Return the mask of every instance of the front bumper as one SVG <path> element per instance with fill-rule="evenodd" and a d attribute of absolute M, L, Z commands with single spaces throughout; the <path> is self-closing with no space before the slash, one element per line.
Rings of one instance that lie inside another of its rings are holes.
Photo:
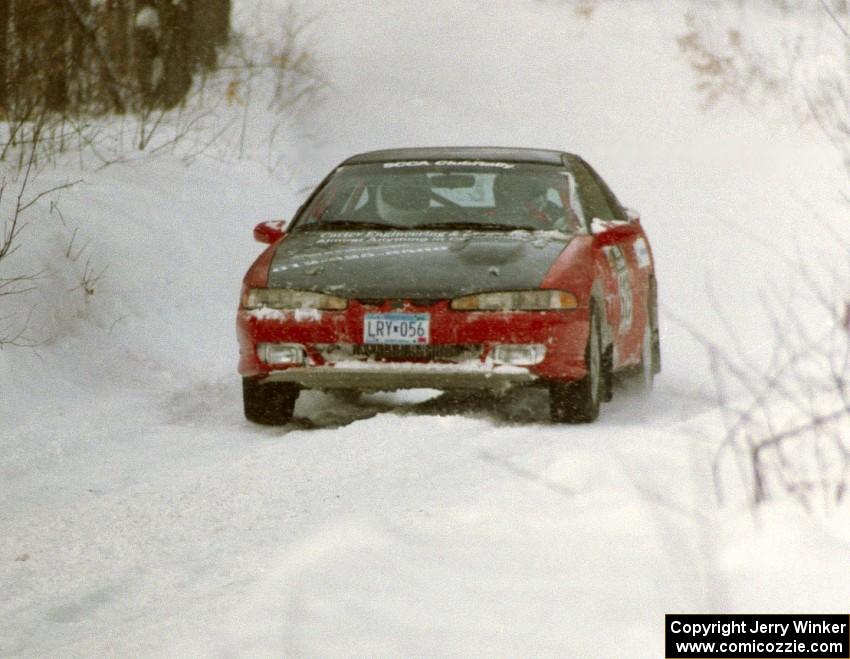
<path fill-rule="evenodd" d="M 586 308 L 564 311 L 520 312 L 453 312 L 444 300 L 425 307 L 407 303 L 401 308 L 366 306 L 353 299 L 346 311 L 304 311 L 240 310 L 236 319 L 240 349 L 239 371 L 242 376 L 297 383 L 306 388 L 349 388 L 365 390 L 384 390 L 406 388 L 470 388 L 500 391 L 515 385 L 531 383 L 538 379 L 568 381 L 584 378 L 589 315 Z M 431 314 L 430 347 L 434 349 L 429 357 L 380 357 L 358 354 L 352 358 L 352 348 L 363 347 L 364 315 L 375 312 L 399 311 Z M 532 366 L 495 365 L 492 360 L 492 347 L 502 344 L 545 345 L 546 351 L 543 361 Z M 308 359 L 303 366 L 270 366 L 259 359 L 256 348 L 258 343 L 288 343 L 303 345 Z M 344 348 L 339 358 L 329 354 L 328 346 Z M 455 355 L 453 350 L 474 347 L 474 354 Z"/>
<path fill-rule="evenodd" d="M 272 371 L 266 379 L 271 382 L 291 382 L 310 389 L 334 389 L 338 388 L 371 391 L 387 391 L 412 388 L 454 389 L 482 389 L 497 392 L 503 392 L 515 386 L 532 383 L 538 378 L 524 367 L 481 364 L 481 368 L 474 368 L 467 364 L 362 362 L 364 363 L 340 363 L 322 366 L 294 367 Z"/>

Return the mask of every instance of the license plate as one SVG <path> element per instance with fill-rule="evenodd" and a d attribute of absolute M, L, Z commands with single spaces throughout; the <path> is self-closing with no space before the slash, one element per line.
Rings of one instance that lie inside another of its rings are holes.
<path fill-rule="evenodd" d="M 364 325 L 364 343 L 371 344 L 406 345 L 413 344 L 428 344 L 430 340 L 430 314 L 387 313 L 383 314 L 366 314 Z"/>

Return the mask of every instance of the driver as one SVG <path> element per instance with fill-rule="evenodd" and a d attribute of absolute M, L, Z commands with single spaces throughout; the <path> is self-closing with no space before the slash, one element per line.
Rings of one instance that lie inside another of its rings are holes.
<path fill-rule="evenodd" d="M 498 212 L 513 218 L 528 218 L 536 220 L 538 224 L 544 227 L 553 227 L 559 216 L 563 216 L 562 210 L 546 198 L 550 187 L 537 176 L 524 176 L 511 173 L 501 173 L 494 179 L 493 190 L 495 203 Z"/>
<path fill-rule="evenodd" d="M 431 190 L 427 175 L 423 173 L 406 173 L 402 175 L 392 176 L 377 189 L 376 202 L 376 208 L 379 218 L 386 219 L 404 220 L 412 216 L 419 216 L 430 207 L 431 197 Z"/>

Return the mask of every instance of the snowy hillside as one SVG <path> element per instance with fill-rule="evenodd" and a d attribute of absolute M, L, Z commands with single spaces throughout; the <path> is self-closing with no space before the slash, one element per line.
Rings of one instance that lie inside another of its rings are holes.
<path fill-rule="evenodd" d="M 740 342 L 756 360 L 768 351 L 769 320 L 760 311 L 760 291 L 789 281 L 788 256 L 841 251 L 816 224 L 847 213 L 836 192 L 846 179 L 839 157 L 815 128 L 749 112 L 729 102 L 705 113 L 675 39 L 683 31 L 688 2 L 601 2 L 590 14 L 558 0 L 375 3 L 369 0 L 302 1 L 295 6 L 317 18 L 310 28 L 316 57 L 331 83 L 321 104 L 304 112 L 290 130 L 281 168 L 270 173 L 263 159 L 200 157 L 189 166 L 167 154 L 95 170 L 69 158 L 39 174 L 42 188 L 78 179 L 82 182 L 35 206 L 18 259 L 31 272 L 52 271 L 32 295 L 35 347 L 0 350 L 0 656 L 662 656 L 664 612 L 845 610 L 850 593 L 829 566 L 845 560 L 847 547 L 791 508 L 768 508 L 759 530 L 744 511 L 717 506 L 710 471 L 721 421 L 711 402 L 711 373 L 703 350 L 676 319 L 683 319 L 726 348 Z M 252 426 L 242 416 L 234 320 L 241 276 L 258 252 L 250 231 L 260 219 L 289 218 L 308 189 L 336 163 L 354 152 L 386 147 L 460 144 L 546 147 L 580 153 L 599 170 L 626 204 L 640 210 L 658 261 L 664 368 L 650 400 L 619 394 L 593 426 L 561 427 L 548 423 L 545 400 L 537 393 L 513 394 L 508 403 L 467 403 L 426 391 L 371 395 L 351 404 L 314 392 L 300 397 L 292 424 L 279 430 Z M 255 30 L 285 2 L 235 2 L 235 26 Z M 89 296 L 75 279 L 89 261 L 101 278 Z"/>

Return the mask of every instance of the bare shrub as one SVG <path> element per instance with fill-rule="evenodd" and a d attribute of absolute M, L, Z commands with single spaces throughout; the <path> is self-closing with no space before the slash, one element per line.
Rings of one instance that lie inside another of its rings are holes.
<path fill-rule="evenodd" d="M 792 497 L 809 511 L 830 509 L 844 499 L 850 474 L 850 340 L 847 311 L 834 295 L 835 288 L 850 276 L 850 272 L 831 272 L 820 263 L 816 271 L 801 258 L 795 263 L 793 281 L 784 287 L 776 286 L 762 297 L 762 310 L 769 320 L 772 333 L 762 344 L 770 350 L 766 362 L 753 356 L 752 347 L 733 340 L 734 349 L 728 351 L 688 322 L 677 318 L 704 347 L 708 353 L 718 406 L 723 420 L 723 432 L 713 466 L 716 493 L 721 502 L 736 498 L 742 492 L 753 507 L 779 497 Z M 723 322 L 734 338 L 733 323 Z"/>
<path fill-rule="evenodd" d="M 39 169 L 55 162 L 65 166 L 77 159 L 80 170 L 166 154 L 190 163 L 203 154 L 222 160 L 251 156 L 275 170 L 281 163 L 282 144 L 287 128 L 302 109 L 317 103 L 326 85 L 312 49 L 311 21 L 289 8 L 255 23 L 275 28 L 268 34 L 237 34 L 229 43 L 223 36 L 229 26 L 206 16 L 205 32 L 217 34 L 214 47 L 195 43 L 202 64 L 194 78 L 181 77 L 180 98 L 158 96 L 156 65 L 150 68 L 150 89 L 126 52 L 127 42 L 105 28 L 113 23 L 134 27 L 127 7 L 153 5 L 165 12 L 178 7 L 229 6 L 229 0 L 152 0 L 102 3 L 85 0 L 34 0 L 32 5 L 58 16 L 68 39 L 59 39 L 60 71 L 74 70 L 63 82 L 67 104 L 50 105 L 46 100 L 51 68 L 38 49 L 50 27 L 49 22 L 35 21 L 33 42 L 24 48 L 15 18 L 7 11 L 10 6 L 25 7 L 24 0 L 0 0 L 0 157 L 10 173 L 0 183 L 0 217 L 4 229 L 0 239 L 0 347 L 33 345 L 32 332 L 28 332 L 33 306 L 22 300 L 39 288 L 44 293 L 50 286 L 69 293 L 81 292 L 85 301 L 95 294 L 107 271 L 91 245 L 78 242 L 76 230 L 65 227 L 66 244 L 57 247 L 69 262 L 63 274 L 27 268 L 19 252 L 34 203 L 71 183 L 32 193 Z M 146 30 L 156 23 L 148 18 L 141 22 Z"/>
<path fill-rule="evenodd" d="M 9 208 L 8 213 L 3 213 L 2 234 L 0 238 L 0 303 L 14 296 L 24 296 L 34 291 L 38 280 L 46 278 L 48 274 L 45 270 L 33 271 L 16 271 L 12 265 L 13 258 L 20 247 L 21 235 L 28 226 L 26 214 L 39 200 L 51 194 L 74 185 L 77 181 L 65 183 L 33 194 L 29 193 L 29 189 L 35 176 L 38 148 L 38 129 L 34 132 L 28 159 L 18 178 L 10 183 L 7 179 L 0 181 L 0 214 L 5 207 Z M 35 344 L 27 332 L 32 314 L 32 306 L 23 311 L 1 312 L 4 305 L 0 305 L 0 349 L 4 346 L 31 346 Z M 4 197 L 11 189 L 14 196 L 11 204 L 4 204 Z"/>
<path fill-rule="evenodd" d="M 708 107 L 725 98 L 735 98 L 753 106 L 772 100 L 783 101 L 801 123 L 814 121 L 842 154 L 850 170 L 850 29 L 850 4 L 845 0 L 752 0 L 745 3 L 698 2 L 686 17 L 688 31 L 678 39 L 679 47 L 690 63 L 696 75 L 696 86 Z"/>
<path fill-rule="evenodd" d="M 93 266 L 93 256 L 86 253 L 92 241 L 87 241 L 80 245 L 75 245 L 79 228 L 73 228 L 65 253 L 66 259 L 73 265 L 77 265 L 77 284 L 67 292 L 71 293 L 78 290 L 83 292 L 86 301 L 95 294 L 97 287 L 109 268 L 108 264 L 100 268 Z M 58 211 L 58 206 L 51 207 Z M 85 261 L 81 258 L 86 255 Z"/>
<path fill-rule="evenodd" d="M 602 1 L 603 0 L 535 0 L 542 4 L 554 4 L 571 8 L 576 18 L 585 21 L 590 21 L 594 16 Z"/>
<path fill-rule="evenodd" d="M 291 4 L 274 10 L 262 6 L 264 20 L 252 21 L 253 25 L 266 27 L 232 35 L 229 45 L 222 54 L 221 76 L 217 82 L 229 107 L 239 113 L 237 132 L 229 134 L 233 150 L 241 159 L 250 151 L 263 150 L 265 163 L 270 170 L 275 170 L 280 164 L 280 145 L 287 127 L 297 120 L 303 110 L 321 102 L 328 85 L 312 46 L 314 37 L 312 31 L 316 16 L 300 14 Z M 264 115 L 261 135 L 252 134 L 252 113 Z"/>
<path fill-rule="evenodd" d="M 736 490 L 732 483 L 742 484 L 750 503 L 757 505 L 776 497 L 792 497 L 809 510 L 832 508 L 845 497 L 850 469 L 850 315 L 845 310 L 850 273 L 844 267 L 830 268 L 836 257 L 821 255 L 814 261 L 800 257 L 792 265 L 795 276 L 784 292 L 778 289 L 765 296 L 763 309 L 774 331 L 768 342 L 772 352 L 767 364 L 753 360 L 746 348 L 739 345 L 733 353 L 725 352 L 713 341 L 690 328 L 709 352 L 717 393 L 717 400 L 724 419 L 724 433 L 714 466 L 718 496 L 727 497 Z M 850 3 L 844 0 L 754 0 L 745 3 L 697 2 L 687 18 L 688 32 L 679 38 L 679 47 L 693 67 L 706 107 L 731 98 L 753 107 L 771 102 L 787 108 L 800 123 L 815 122 L 841 154 L 850 171 Z M 846 245 L 846 239 L 836 233 L 835 244 Z M 846 248 L 838 259 L 847 262 Z"/>

